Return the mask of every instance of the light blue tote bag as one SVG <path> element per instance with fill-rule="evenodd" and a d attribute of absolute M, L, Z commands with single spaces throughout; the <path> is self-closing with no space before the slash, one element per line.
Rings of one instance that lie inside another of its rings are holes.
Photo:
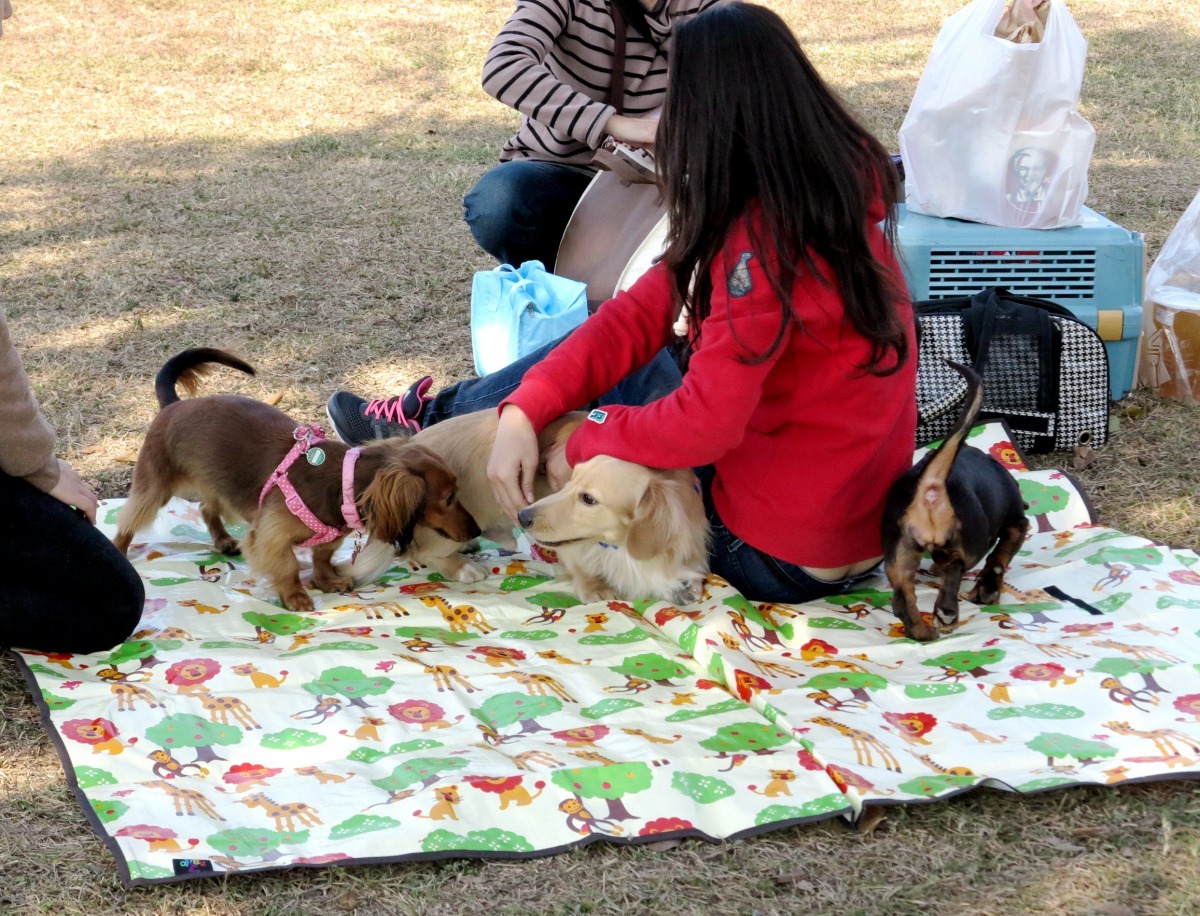
<path fill-rule="evenodd" d="M 547 272 L 541 261 L 526 261 L 518 268 L 505 264 L 493 270 L 476 272 L 473 279 L 471 301 L 471 336 L 476 373 L 483 376 L 502 368 L 524 355 L 561 337 L 579 325 L 587 315 L 586 284 Z"/>

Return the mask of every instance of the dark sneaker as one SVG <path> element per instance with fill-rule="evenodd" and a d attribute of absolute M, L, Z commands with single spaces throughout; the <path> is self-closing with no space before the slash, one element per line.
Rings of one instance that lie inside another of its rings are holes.
<path fill-rule="evenodd" d="M 327 401 L 327 415 L 333 431 L 342 442 L 352 445 L 360 445 L 376 440 L 411 435 L 422 430 L 421 421 L 426 405 L 433 397 L 427 393 L 432 384 L 432 377 L 426 376 L 416 382 L 402 395 L 384 399 L 368 400 L 344 391 L 335 392 Z"/>

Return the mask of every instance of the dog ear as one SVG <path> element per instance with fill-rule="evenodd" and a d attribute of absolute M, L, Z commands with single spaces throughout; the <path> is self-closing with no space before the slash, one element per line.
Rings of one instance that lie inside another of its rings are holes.
<path fill-rule="evenodd" d="M 627 534 L 626 547 L 632 559 L 640 561 L 647 560 L 661 553 L 687 534 L 685 527 L 687 523 L 675 492 L 675 482 L 658 476 L 653 476 L 637 506 Z"/>
<path fill-rule="evenodd" d="M 366 526 L 374 537 L 392 543 L 399 552 L 404 552 L 411 543 L 415 527 L 425 503 L 427 492 L 426 482 L 422 476 L 401 465 L 390 465 L 383 468 L 377 473 L 362 495 L 361 503 L 365 514 Z"/>

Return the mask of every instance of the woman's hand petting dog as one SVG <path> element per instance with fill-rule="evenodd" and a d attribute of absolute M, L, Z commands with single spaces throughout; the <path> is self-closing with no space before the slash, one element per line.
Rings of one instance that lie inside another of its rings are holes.
<path fill-rule="evenodd" d="M 508 405 L 503 408 L 496 428 L 494 441 L 487 467 L 487 476 L 497 503 L 506 515 L 514 522 L 521 510 L 534 501 L 534 483 L 540 463 L 538 438 L 528 418 L 519 407 Z"/>

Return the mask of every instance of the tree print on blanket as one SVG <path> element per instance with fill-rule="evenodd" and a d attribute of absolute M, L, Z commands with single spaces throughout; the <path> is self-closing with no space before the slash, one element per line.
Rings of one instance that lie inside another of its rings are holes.
<path fill-rule="evenodd" d="M 575 796 L 560 803 L 560 811 L 566 814 L 568 828 L 582 833 L 599 832 L 620 835 L 623 831 L 618 822 L 634 819 L 634 815 L 626 808 L 624 797 L 650 789 L 653 778 L 650 767 L 642 762 L 623 763 L 609 763 L 583 768 L 559 769 L 551 773 L 551 782 Z M 591 815 L 584 806 L 584 800 L 605 804 L 606 808 L 601 818 Z"/>
<path fill-rule="evenodd" d="M 178 713 L 167 716 L 145 730 L 145 738 L 172 754 L 182 749 L 195 751 L 194 763 L 206 763 L 227 760 L 215 750 L 241 743 L 245 734 L 238 727 L 211 722 L 193 714 Z"/>

